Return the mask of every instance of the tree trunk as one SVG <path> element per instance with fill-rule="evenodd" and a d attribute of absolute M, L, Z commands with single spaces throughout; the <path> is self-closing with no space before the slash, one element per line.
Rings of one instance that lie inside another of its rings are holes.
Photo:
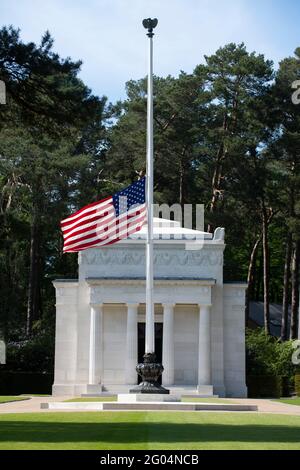
<path fill-rule="evenodd" d="M 256 262 L 258 249 L 262 239 L 262 235 L 260 235 L 258 239 L 256 241 L 254 245 L 251 253 L 250 260 L 248 268 L 248 274 L 247 281 L 248 287 L 246 293 L 246 307 L 245 311 L 246 315 L 245 314 L 246 320 L 246 326 L 250 325 L 249 324 L 250 310 L 250 301 L 253 297 L 254 285 L 254 281 L 255 277 L 254 275 L 256 266 Z"/>
<path fill-rule="evenodd" d="M 179 184 L 179 202 L 182 208 L 182 210 L 185 203 L 185 166 L 183 160 L 183 156 L 180 161 L 180 170 L 179 179 L 180 177 Z"/>
<path fill-rule="evenodd" d="M 263 250 L 261 250 L 260 253 L 259 257 L 259 261 L 257 271 L 255 283 L 255 299 L 258 303 L 259 300 L 260 302 L 262 289 L 263 269 Z"/>
<path fill-rule="evenodd" d="M 33 209 L 33 217 L 31 227 L 30 255 L 30 263 L 29 276 L 28 291 L 27 314 L 27 319 L 26 332 L 27 336 L 31 336 L 33 321 L 37 319 L 39 315 L 40 307 L 40 290 L 39 286 L 40 276 L 40 231 L 38 210 L 36 206 Z"/>
<path fill-rule="evenodd" d="M 264 319 L 265 333 L 269 335 L 270 333 L 270 315 L 269 292 L 269 253 L 268 230 L 268 219 L 267 210 L 263 204 L 262 211 L 263 238 L 263 270 L 264 276 L 263 274 L 264 284 Z"/>
<path fill-rule="evenodd" d="M 210 203 L 210 214 L 215 212 L 220 195 L 220 191 L 222 178 L 223 166 L 224 161 L 227 155 L 227 149 L 225 148 L 224 139 L 220 144 L 218 151 L 212 181 L 212 195 Z M 223 138 L 225 138 L 228 128 L 228 119 L 226 113 L 223 120 Z M 210 223 L 208 226 L 208 232 L 213 233 L 214 228 Z"/>
<path fill-rule="evenodd" d="M 284 268 L 283 291 L 282 314 L 281 340 L 284 341 L 288 340 L 288 326 L 289 304 L 289 291 L 291 271 L 291 266 L 292 244 L 292 237 L 289 231 L 287 235 L 286 245 L 285 264 Z"/>
<path fill-rule="evenodd" d="M 188 167 L 187 165 L 186 154 L 188 150 L 188 146 L 184 146 L 180 154 L 180 158 L 179 179 L 179 202 L 182 208 L 183 211 L 184 209 L 184 205 L 186 202 L 188 198 L 187 191 L 187 173 Z"/>
<path fill-rule="evenodd" d="M 212 183 L 212 197 L 210 205 L 210 212 L 212 213 L 215 211 L 217 203 L 219 196 L 220 187 L 222 170 L 221 157 L 222 159 L 222 150 L 220 150 L 220 152 L 217 158 L 217 160 L 213 176 Z M 223 146 L 220 148 L 223 149 Z"/>
<path fill-rule="evenodd" d="M 291 316 L 290 339 L 298 339 L 298 328 L 299 306 L 299 275 L 300 253 L 300 240 L 296 240 L 294 244 L 292 259 L 292 271 L 291 275 L 292 279 L 292 297 Z"/>
<path fill-rule="evenodd" d="M 222 174 L 222 162 L 221 164 L 223 146 L 221 146 L 220 149 L 217 159 L 216 165 L 214 171 L 212 182 L 212 196 L 210 204 L 210 213 L 214 213 L 215 212 L 220 195 L 220 189 Z M 207 229 L 209 233 L 213 233 L 215 227 L 211 224 L 209 224 Z"/>

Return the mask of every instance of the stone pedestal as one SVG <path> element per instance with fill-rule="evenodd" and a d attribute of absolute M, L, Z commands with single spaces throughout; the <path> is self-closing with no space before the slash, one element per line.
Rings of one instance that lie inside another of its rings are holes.
<path fill-rule="evenodd" d="M 89 394 L 93 394 L 93 395 L 97 394 L 101 394 L 102 390 L 102 385 L 100 384 L 87 384 L 87 386 L 86 393 Z"/>
<path fill-rule="evenodd" d="M 213 397 L 214 395 L 213 386 L 211 385 L 198 385 L 197 388 L 197 393 L 198 393 L 200 397 Z"/>
<path fill-rule="evenodd" d="M 161 394 L 149 394 L 131 393 L 129 394 L 118 394 L 118 399 L 116 400 L 120 403 L 127 403 L 148 402 L 181 402 L 180 397 L 176 396 L 177 395 Z"/>

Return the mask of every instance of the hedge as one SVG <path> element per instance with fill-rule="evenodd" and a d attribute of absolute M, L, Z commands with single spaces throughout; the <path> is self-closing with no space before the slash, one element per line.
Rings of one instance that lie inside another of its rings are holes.
<path fill-rule="evenodd" d="M 278 376 L 270 376 L 263 375 L 259 376 L 248 376 L 247 378 L 248 394 L 249 398 L 280 398 L 282 395 L 282 377 Z"/>
<path fill-rule="evenodd" d="M 295 391 L 297 396 L 300 397 L 300 374 L 296 374 L 295 377 Z"/>
<path fill-rule="evenodd" d="M 31 394 L 51 394 L 52 387 L 53 381 L 53 374 L 49 373 L 27 372 L 15 372 L 0 370 L 0 395 L 8 395 Z"/>

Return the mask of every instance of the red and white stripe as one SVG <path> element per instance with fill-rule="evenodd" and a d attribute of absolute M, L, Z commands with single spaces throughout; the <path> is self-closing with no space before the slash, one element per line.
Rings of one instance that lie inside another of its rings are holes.
<path fill-rule="evenodd" d="M 63 233 L 64 243 L 63 252 L 76 252 L 97 246 L 109 245 L 128 237 L 141 229 L 146 219 L 146 205 L 145 203 L 132 208 L 127 212 L 116 217 L 113 202 L 113 198 L 110 197 L 103 200 L 86 206 L 70 216 L 61 222 L 61 228 Z"/>

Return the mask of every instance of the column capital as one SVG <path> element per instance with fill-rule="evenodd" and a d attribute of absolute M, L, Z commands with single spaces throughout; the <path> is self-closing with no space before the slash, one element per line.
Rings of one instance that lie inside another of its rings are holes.
<path fill-rule="evenodd" d="M 131 307 L 133 308 L 137 308 L 139 307 L 139 303 L 129 302 L 126 303 L 127 308 Z"/>
<path fill-rule="evenodd" d="M 97 309 L 97 308 L 101 309 L 105 306 L 104 305 L 103 303 L 98 303 L 96 304 L 90 304 L 90 308 Z"/>
<path fill-rule="evenodd" d="M 162 304 L 163 308 L 168 307 L 175 308 L 176 304 L 177 303 L 167 302 L 163 302 Z"/>
<path fill-rule="evenodd" d="M 208 308 L 208 309 L 212 308 L 212 304 L 205 304 L 199 303 L 198 306 L 200 309 L 203 308 Z"/>

